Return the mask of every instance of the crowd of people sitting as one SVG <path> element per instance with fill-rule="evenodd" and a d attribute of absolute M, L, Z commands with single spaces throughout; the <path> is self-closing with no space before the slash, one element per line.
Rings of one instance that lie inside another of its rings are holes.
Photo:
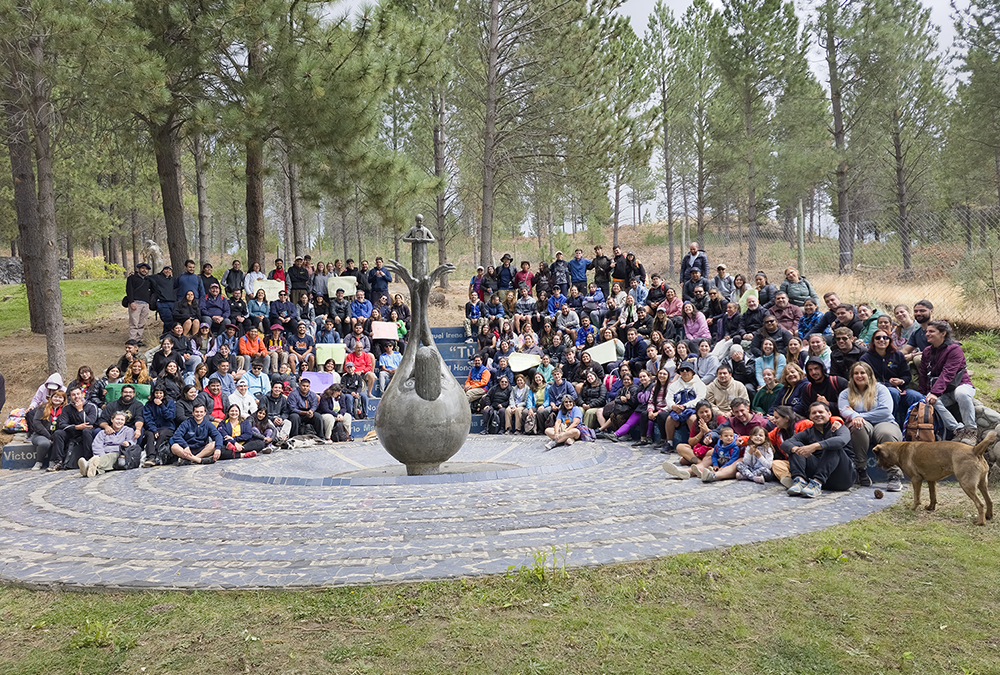
<path fill-rule="evenodd" d="M 129 309 L 130 334 L 121 358 L 100 371 L 84 365 L 67 387 L 59 374 L 53 374 L 37 391 L 26 413 L 37 460 L 33 469 L 54 471 L 76 468 L 85 476 L 95 476 L 113 468 L 149 467 L 166 464 L 203 464 L 267 454 L 287 438 L 310 433 L 327 440 L 349 441 L 352 420 L 367 417 L 368 402 L 377 383 L 383 391 L 402 360 L 411 314 L 401 295 L 389 295 L 390 274 L 379 257 L 370 270 L 367 260 L 355 269 L 354 261 L 312 264 L 306 255 L 286 271 L 280 258 L 266 278 L 256 263 L 249 273 L 242 272 L 239 260 L 217 281 L 207 263 L 197 275 L 195 261 L 187 260 L 185 273 L 174 280 L 170 266 L 149 277 L 149 264 L 141 263 L 127 281 L 124 303 Z M 154 311 L 164 324 L 157 346 L 141 354 L 146 324 Z M 318 358 L 317 345 L 342 344 L 343 358 Z M 253 288 L 262 279 L 279 281 L 277 297 L 269 301 L 264 290 Z M 348 277 L 329 298 L 330 278 Z M 376 340 L 373 323 L 389 328 L 395 339 L 381 332 Z M 326 383 L 322 391 L 312 389 L 313 380 Z"/>
<path fill-rule="evenodd" d="M 820 490 L 872 485 L 866 470 L 869 449 L 877 443 L 901 439 L 910 406 L 926 401 L 943 424 L 942 436 L 975 443 L 974 393 L 961 345 L 953 339 L 948 322 L 933 319 L 931 301 L 893 307 L 891 315 L 870 304 L 849 305 L 831 291 L 822 296 L 792 267 L 778 286 L 759 271 L 752 282 L 719 263 L 711 276 L 707 256 L 694 241 L 683 258 L 676 288 L 616 246 L 608 258 L 598 245 L 589 259 L 578 248 L 571 258 L 514 267 L 505 253 L 498 268 L 479 269 L 470 281 L 464 332 L 475 353 L 464 385 L 470 406 L 482 417 L 483 433 L 546 435 L 546 448 L 601 438 L 676 452 L 680 461 L 663 467 L 677 478 L 779 480 L 795 494 L 815 496 Z M 411 315 L 401 295 L 389 293 L 390 274 L 381 260 L 314 265 L 306 255 L 286 271 L 280 258 L 266 277 L 256 264 L 245 274 L 237 260 L 218 281 L 207 263 L 198 275 L 193 260 L 175 281 L 169 265 L 150 278 L 148 265 L 141 263 L 125 284 L 131 334 L 121 358 L 98 373 L 84 365 L 67 387 L 56 373 L 38 389 L 28 412 L 31 440 L 37 449 L 36 470 L 77 468 L 90 477 L 114 468 L 205 463 L 269 453 L 283 440 L 307 432 L 328 440 L 349 441 L 351 420 L 365 416 L 376 382 L 383 391 L 401 362 Z M 164 324 L 158 345 L 141 355 L 146 322 L 154 311 Z M 344 362 L 317 358 L 317 345 L 343 344 Z M 281 282 L 275 300 L 254 286 L 263 279 Z M 901 473 L 889 471 L 888 490 L 900 490 Z M 532 357 L 527 367 L 512 368 L 513 354 Z M 312 390 L 315 370 L 325 374 L 323 391 Z M 395 325 L 394 340 L 373 328 Z M 329 284 L 337 277 L 350 277 L 351 284 Z"/>
<path fill-rule="evenodd" d="M 816 496 L 821 489 L 846 490 L 853 484 L 872 485 L 867 472 L 868 451 L 877 443 L 902 440 L 908 413 L 919 402 L 930 404 L 943 426 L 941 436 L 971 444 L 976 442 L 974 394 L 963 351 L 947 321 L 933 320 L 930 300 L 892 307 L 891 314 L 869 303 L 846 304 L 832 291 L 821 296 L 796 268 L 787 268 L 780 284 L 772 284 L 765 273 L 731 276 L 721 262 L 711 275 L 707 256 L 694 241 L 683 258 L 676 288 L 655 272 L 649 275 L 633 253 L 615 247 L 610 258 L 596 245 L 593 258 L 584 258 L 581 248 L 568 260 L 558 251 L 553 262 L 522 262 L 515 272 L 510 255 L 503 256 L 500 267 L 480 268 L 470 282 L 464 322 L 465 335 L 476 351 L 464 387 L 474 412 L 482 415 L 483 433 L 545 434 L 548 448 L 601 438 L 621 442 L 638 433 L 637 447 L 652 445 L 664 453 L 677 452 L 680 461 L 663 467 L 677 478 L 779 480 L 795 495 Z M 513 354 L 531 355 L 533 366 L 511 370 Z M 889 470 L 888 491 L 901 489 L 901 471 Z"/>

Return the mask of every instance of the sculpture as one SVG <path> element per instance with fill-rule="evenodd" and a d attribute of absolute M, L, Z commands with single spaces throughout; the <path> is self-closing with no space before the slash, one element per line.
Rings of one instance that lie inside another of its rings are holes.
<path fill-rule="evenodd" d="M 471 411 L 463 388 L 445 364 L 432 338 L 428 312 L 428 302 L 432 286 L 441 275 L 456 270 L 453 264 L 441 265 L 428 275 L 427 244 L 435 241 L 433 235 L 423 224 L 423 215 L 417 215 L 415 224 L 402 239 L 412 245 L 412 276 L 397 260 L 390 260 L 386 267 L 405 282 L 410 292 L 412 319 L 410 339 L 399 367 L 389 384 L 376 411 L 374 423 L 379 440 L 390 455 L 406 466 L 408 475 L 427 475 L 439 473 L 441 464 L 458 452 L 467 437 L 471 422 Z"/>

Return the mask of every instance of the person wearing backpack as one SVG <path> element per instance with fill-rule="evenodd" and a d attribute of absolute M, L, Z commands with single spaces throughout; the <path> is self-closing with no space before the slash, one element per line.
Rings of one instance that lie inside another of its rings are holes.
<path fill-rule="evenodd" d="M 887 388 L 876 380 L 871 367 L 866 363 L 858 362 L 850 369 L 848 387 L 839 394 L 838 405 L 841 415 L 845 420 L 850 431 L 855 464 L 858 476 L 858 483 L 863 487 L 871 487 L 872 482 L 867 472 L 868 449 L 882 443 L 903 441 L 902 432 L 892 416 L 892 398 Z M 887 491 L 896 492 L 901 490 L 902 473 L 897 466 L 887 470 L 888 478 Z"/>

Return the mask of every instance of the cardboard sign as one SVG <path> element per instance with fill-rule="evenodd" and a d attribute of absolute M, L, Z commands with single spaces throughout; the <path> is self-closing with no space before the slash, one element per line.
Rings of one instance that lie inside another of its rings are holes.
<path fill-rule="evenodd" d="M 310 380 L 310 390 L 319 396 L 332 385 L 340 382 L 340 375 L 336 373 L 306 371 L 301 374 L 300 379 Z"/>
<path fill-rule="evenodd" d="M 392 322 L 372 322 L 372 332 L 371 339 L 376 340 L 398 340 L 398 329 L 396 324 Z"/>
<path fill-rule="evenodd" d="M 508 365 L 514 373 L 523 372 L 540 365 L 541 359 L 539 356 L 531 354 L 525 354 L 514 352 L 508 358 Z"/>
<path fill-rule="evenodd" d="M 278 299 L 278 293 L 285 290 L 285 283 L 279 280 L 257 280 L 255 284 L 254 293 L 259 290 L 264 289 L 266 296 L 266 300 L 269 302 L 274 301 Z"/>
<path fill-rule="evenodd" d="M 330 277 L 327 283 L 328 297 L 335 297 L 337 289 L 343 289 L 346 298 L 353 298 L 356 292 L 357 279 L 353 276 L 342 276 L 338 277 Z"/>
<path fill-rule="evenodd" d="M 148 384 L 135 384 L 127 386 L 133 386 L 135 390 L 135 399 L 144 405 L 149 399 L 151 392 L 152 386 Z M 105 400 L 109 403 L 120 398 L 122 388 L 127 385 L 124 383 L 110 383 L 106 385 L 106 393 Z"/>
<path fill-rule="evenodd" d="M 609 363 L 617 360 L 617 352 L 614 340 L 608 340 L 584 351 L 590 354 L 593 361 L 603 364 Z"/>
<path fill-rule="evenodd" d="M 316 344 L 316 363 L 320 365 L 324 364 L 327 360 L 332 358 L 337 365 L 342 365 L 345 360 L 347 351 L 346 346 L 342 343 L 335 344 Z"/>

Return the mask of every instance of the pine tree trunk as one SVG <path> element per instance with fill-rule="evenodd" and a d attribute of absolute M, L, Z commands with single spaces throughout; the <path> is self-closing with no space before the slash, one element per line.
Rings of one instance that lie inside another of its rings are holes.
<path fill-rule="evenodd" d="M 910 224 L 908 216 L 908 197 L 905 180 L 905 170 L 901 136 L 898 117 L 892 134 L 894 153 L 896 180 L 896 194 L 899 219 L 899 234 L 904 274 L 908 274 L 911 269 Z"/>
<path fill-rule="evenodd" d="M 845 156 L 846 148 L 846 132 L 842 107 L 842 86 L 839 72 L 837 39 L 834 33 L 834 19 L 832 10 L 827 13 L 824 29 L 825 46 L 827 57 L 833 119 L 833 132 L 835 148 L 842 157 L 836 168 L 837 212 L 839 251 L 838 270 L 840 274 L 849 274 L 853 272 L 854 230 L 850 219 L 848 185 L 848 164 Z"/>
<path fill-rule="evenodd" d="M 73 279 L 74 255 L 74 246 L 72 232 L 71 230 L 66 233 L 66 248 L 68 264 L 68 279 Z"/>
<path fill-rule="evenodd" d="M 154 140 L 154 147 L 164 220 L 171 267 L 175 270 L 184 270 L 184 261 L 188 258 L 188 245 L 184 222 L 180 177 L 180 164 L 177 148 L 176 134 L 172 119 L 150 130 Z"/>
<path fill-rule="evenodd" d="M 281 170 L 277 179 L 281 204 L 282 228 L 282 244 L 284 248 L 284 257 L 294 260 L 294 239 L 291 212 L 291 201 L 289 185 L 289 177 L 290 169 L 287 159 L 287 155 L 284 145 L 279 142 L 278 146 L 279 162 Z"/>
<path fill-rule="evenodd" d="M 435 123 L 433 131 L 434 157 L 434 169 L 435 175 L 441 183 L 441 189 L 435 197 L 435 218 L 437 234 L 438 260 L 439 265 L 447 264 L 446 201 L 445 163 L 446 143 L 445 127 L 446 121 L 446 108 L 444 95 L 439 93 L 435 97 Z M 449 274 L 443 274 L 440 278 L 440 288 L 449 289 Z"/>
<path fill-rule="evenodd" d="M 205 169 L 205 155 L 203 138 L 200 131 L 194 134 L 194 152 L 199 232 L 199 260 L 203 264 L 209 260 L 211 248 L 209 238 L 209 216 L 206 190 Z"/>
<path fill-rule="evenodd" d="M 299 185 L 299 167 L 297 163 L 289 162 L 288 184 L 293 240 L 293 251 L 295 257 L 307 253 L 304 218 L 302 212 Z"/>
<path fill-rule="evenodd" d="M 808 240 L 811 245 L 813 243 L 815 215 L 816 207 L 816 188 L 814 184 L 810 192 L 810 214 L 809 225 Z"/>
<path fill-rule="evenodd" d="M 35 70 L 32 74 L 32 116 L 34 120 L 34 132 L 33 136 L 37 174 L 38 196 L 38 222 L 41 239 L 41 265 L 34 270 L 36 284 L 41 288 L 49 373 L 67 373 L 61 289 L 59 282 L 59 255 L 53 163 L 53 146 L 50 136 L 52 120 L 52 106 L 46 77 L 44 73 L 44 56 L 42 38 L 32 41 L 30 49 Z"/>
<path fill-rule="evenodd" d="M 667 121 L 667 88 L 666 78 L 661 78 L 660 84 L 664 118 L 663 133 L 664 176 L 667 205 L 667 220 L 669 273 L 672 277 L 675 272 L 674 231 L 673 192 L 673 180 L 670 147 L 670 130 Z"/>
<path fill-rule="evenodd" d="M 620 205 L 620 181 L 619 176 L 616 175 L 615 180 L 614 214 L 613 225 L 613 246 L 617 248 L 619 239 L 618 235 L 619 231 Z"/>
<path fill-rule="evenodd" d="M 967 253 L 971 253 L 973 243 L 971 214 L 971 210 L 968 204 L 963 204 L 956 207 L 958 218 L 962 226 L 966 247 Z"/>
<path fill-rule="evenodd" d="M 127 242 L 126 238 L 122 232 L 118 237 L 121 254 L 121 263 L 122 267 L 126 268 L 126 277 L 128 273 L 128 269 Z"/>
<path fill-rule="evenodd" d="M 346 208 L 341 211 L 341 232 L 343 244 L 344 256 L 345 261 L 350 257 L 349 252 L 348 218 L 348 217 Z"/>
<path fill-rule="evenodd" d="M 757 241 L 759 234 L 759 227 L 757 219 L 756 174 L 752 145 L 747 154 L 748 200 L 747 208 L 748 222 L 748 250 L 747 264 L 749 273 L 754 274 L 757 267 Z M 744 104 L 744 110 L 746 138 L 749 144 L 752 139 L 752 102 L 748 91 Z"/>
<path fill-rule="evenodd" d="M 248 268 L 252 268 L 254 262 L 259 263 L 264 270 L 266 252 L 264 247 L 265 241 L 264 203 L 263 188 L 263 142 L 258 139 L 252 139 L 246 143 L 246 220 Z"/>
<path fill-rule="evenodd" d="M 355 229 L 358 247 L 358 255 L 356 268 L 360 269 L 360 264 L 364 256 L 363 251 L 361 228 L 360 198 L 358 185 L 356 183 L 355 188 L 355 207 L 354 211 L 355 217 Z"/>
<path fill-rule="evenodd" d="M 496 132 L 498 99 L 499 43 L 500 35 L 499 26 L 500 4 L 499 0 L 490 0 L 488 35 L 488 48 L 487 59 L 483 143 L 483 190 L 480 241 L 480 264 L 485 268 L 492 264 L 492 242 L 496 173 L 498 164 L 496 142 Z"/>
<path fill-rule="evenodd" d="M 41 268 L 41 241 L 38 221 L 39 217 L 33 157 L 23 109 L 11 102 L 16 99 L 17 92 L 8 91 L 9 100 L 5 105 L 7 121 L 7 144 L 11 165 L 15 210 L 20 241 L 19 245 L 28 301 L 30 328 L 32 333 L 45 334 L 45 318 L 42 311 L 44 303 L 41 286 L 35 283 L 35 274 L 29 274 L 29 270 Z"/>
<path fill-rule="evenodd" d="M 689 212 L 688 195 L 686 180 L 686 175 L 681 173 L 681 184 L 683 208 L 683 217 L 681 225 L 681 254 L 683 257 L 683 252 L 687 250 L 688 244 L 688 228 L 689 224 L 688 217 Z"/>

